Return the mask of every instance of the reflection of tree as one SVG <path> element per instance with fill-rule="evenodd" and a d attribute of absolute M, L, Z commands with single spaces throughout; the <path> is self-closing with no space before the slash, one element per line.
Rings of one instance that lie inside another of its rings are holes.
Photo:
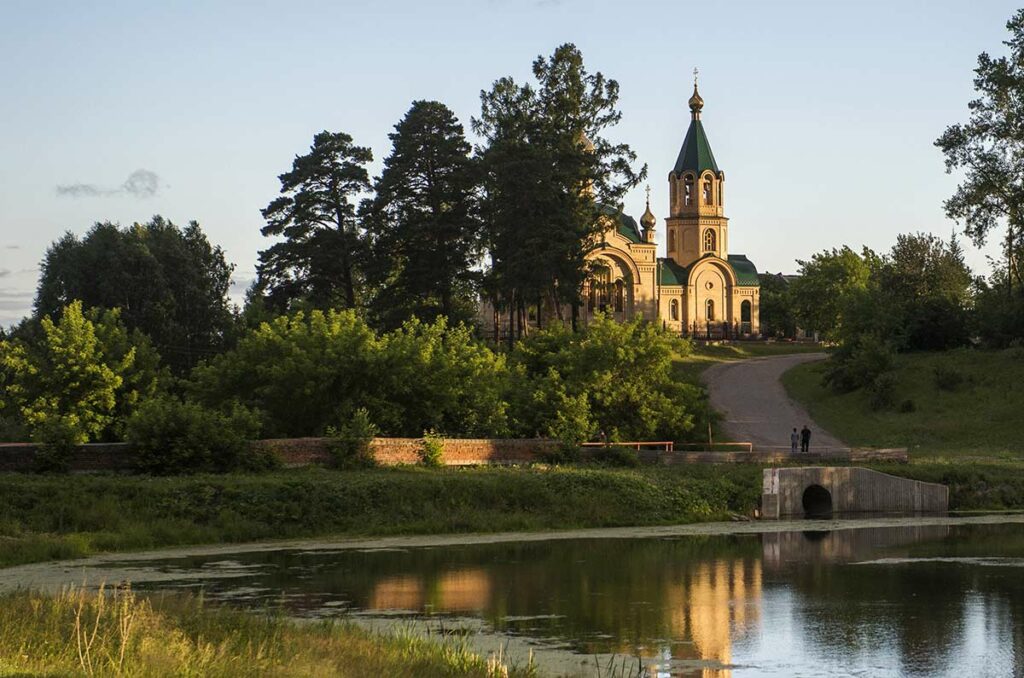
<path fill-rule="evenodd" d="M 1013 575 L 1014 568 L 987 568 L 953 563 L 899 562 L 907 557 L 963 557 L 1024 552 L 1024 539 L 1018 537 L 1010 552 L 1006 551 L 1006 528 L 979 526 L 968 531 L 955 529 L 946 537 L 947 528 L 885 528 L 831 532 L 825 538 L 782 547 L 778 567 L 766 560 L 766 569 L 786 571 L 786 578 L 802 600 L 794 609 L 797 623 L 818 648 L 841 648 L 850 655 L 877 653 L 881 647 L 891 647 L 903 674 L 926 676 L 944 674 L 963 657 L 966 625 L 980 622 L 989 634 L 1006 618 L 1024 623 L 1024 585 Z M 897 562 L 882 564 L 836 564 L 889 557 Z M 967 604 L 974 591 L 985 599 L 984 604 Z M 1000 542 L 985 535 L 993 529 L 1004 536 Z M 1019 632 L 1013 634 L 1013 643 L 1024 653 Z M 801 535 L 783 535 L 785 542 Z"/>

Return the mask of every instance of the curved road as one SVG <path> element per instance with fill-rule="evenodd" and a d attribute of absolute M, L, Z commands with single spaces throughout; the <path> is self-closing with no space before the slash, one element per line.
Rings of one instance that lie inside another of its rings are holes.
<path fill-rule="evenodd" d="M 804 353 L 768 357 L 716 364 L 703 372 L 703 379 L 708 386 L 711 406 L 724 415 L 723 428 L 731 440 L 752 442 L 755 449 L 778 448 L 789 449 L 792 429 L 808 425 L 812 432 L 810 444 L 812 451 L 828 448 L 845 448 L 849 447 L 813 422 L 805 409 L 788 397 L 780 381 L 781 375 L 795 365 L 825 359 L 825 353 Z"/>

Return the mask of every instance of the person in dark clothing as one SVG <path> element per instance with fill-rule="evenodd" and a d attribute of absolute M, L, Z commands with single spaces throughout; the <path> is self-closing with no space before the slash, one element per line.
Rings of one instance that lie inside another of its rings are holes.
<path fill-rule="evenodd" d="M 811 431 L 806 423 L 800 433 L 801 443 L 801 452 L 805 453 L 809 452 L 809 446 L 811 435 Z"/>

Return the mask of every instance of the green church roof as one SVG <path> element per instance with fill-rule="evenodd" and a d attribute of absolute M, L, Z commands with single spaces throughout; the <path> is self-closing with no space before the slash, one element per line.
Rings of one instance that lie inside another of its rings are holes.
<path fill-rule="evenodd" d="M 679 175 L 686 171 L 692 171 L 696 173 L 709 169 L 717 174 L 719 171 L 701 121 L 697 119 L 693 119 L 688 130 L 673 170 L 674 174 Z"/>
<path fill-rule="evenodd" d="M 599 205 L 598 208 L 601 213 L 617 220 L 616 228 L 617 232 L 628 240 L 633 243 L 643 243 L 642 236 L 636 220 L 617 209 L 607 205 Z"/>
<path fill-rule="evenodd" d="M 732 268 L 737 278 L 737 285 L 743 287 L 760 287 L 760 279 L 755 265 L 744 255 L 734 254 L 728 255 L 728 262 Z"/>
<path fill-rule="evenodd" d="M 618 233 L 625 237 L 633 243 L 642 243 L 642 238 L 636 220 L 632 217 L 622 213 L 620 216 L 617 228 Z"/>
<path fill-rule="evenodd" d="M 669 258 L 658 258 L 660 264 L 659 269 L 660 274 L 659 285 L 680 286 L 686 285 L 688 277 L 688 272 L 686 268 L 678 265 L 676 262 Z"/>

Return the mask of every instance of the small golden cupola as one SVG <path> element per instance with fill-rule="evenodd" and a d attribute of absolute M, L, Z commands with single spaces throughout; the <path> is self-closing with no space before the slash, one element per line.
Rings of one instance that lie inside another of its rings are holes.
<path fill-rule="evenodd" d="M 642 228 L 642 236 L 645 243 L 654 243 L 655 237 L 655 229 L 657 222 L 655 215 L 651 212 L 650 205 L 650 187 L 648 185 L 646 189 L 647 198 L 645 211 L 640 220 Z"/>

